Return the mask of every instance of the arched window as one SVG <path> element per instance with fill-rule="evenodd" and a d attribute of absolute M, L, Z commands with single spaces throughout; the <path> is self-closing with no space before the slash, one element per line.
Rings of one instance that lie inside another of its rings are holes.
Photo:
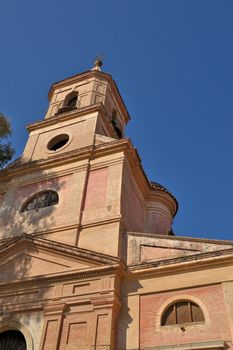
<path fill-rule="evenodd" d="M 38 193 L 29 200 L 23 207 L 21 211 L 23 212 L 25 211 L 29 211 L 46 207 L 54 205 L 58 203 L 59 199 L 57 192 L 50 190 L 48 191 L 46 191 Z"/>
<path fill-rule="evenodd" d="M 0 333 L 0 349 L 3 350 L 26 350 L 26 343 L 25 339 L 23 335 L 20 331 L 13 330 L 10 330 Z"/>
<path fill-rule="evenodd" d="M 122 134 L 121 126 L 119 120 L 117 118 L 117 114 L 115 109 L 113 109 L 112 115 L 111 122 L 116 133 L 119 138 L 121 139 L 123 135 Z"/>
<path fill-rule="evenodd" d="M 62 104 L 55 115 L 60 114 L 76 109 L 78 105 L 78 92 L 76 91 L 74 92 L 72 92 L 66 96 L 64 102 L 63 100 Z"/>
<path fill-rule="evenodd" d="M 162 326 L 188 323 L 197 322 L 204 322 L 204 315 L 200 307 L 196 304 L 190 301 L 182 301 L 174 303 L 167 308 L 163 314 L 162 318 L 161 323 Z"/>
<path fill-rule="evenodd" d="M 75 108 L 77 103 L 77 98 L 78 98 L 77 94 L 74 95 L 68 98 L 65 105 L 68 107 L 73 108 Z"/>

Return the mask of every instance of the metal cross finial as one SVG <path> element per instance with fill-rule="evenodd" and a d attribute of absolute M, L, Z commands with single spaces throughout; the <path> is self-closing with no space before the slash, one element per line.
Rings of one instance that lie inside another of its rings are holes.
<path fill-rule="evenodd" d="M 99 55 L 101 56 L 97 56 L 95 59 L 93 68 L 90 70 L 96 70 L 101 71 L 101 66 L 102 68 L 104 58 L 103 55 Z"/>

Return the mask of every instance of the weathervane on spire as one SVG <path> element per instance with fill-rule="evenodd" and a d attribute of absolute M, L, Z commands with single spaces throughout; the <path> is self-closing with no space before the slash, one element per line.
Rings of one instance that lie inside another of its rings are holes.
<path fill-rule="evenodd" d="M 94 70 L 101 71 L 101 68 L 103 64 L 104 56 L 102 55 L 100 55 L 96 57 L 94 61 L 94 65 L 92 69 L 90 70 Z"/>

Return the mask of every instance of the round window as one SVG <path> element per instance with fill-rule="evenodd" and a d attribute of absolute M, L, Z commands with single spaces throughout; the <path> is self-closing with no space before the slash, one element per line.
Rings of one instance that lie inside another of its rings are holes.
<path fill-rule="evenodd" d="M 66 134 L 61 134 L 56 136 L 50 140 L 47 146 L 48 150 L 52 151 L 56 151 L 64 146 L 69 140 L 69 136 Z"/>

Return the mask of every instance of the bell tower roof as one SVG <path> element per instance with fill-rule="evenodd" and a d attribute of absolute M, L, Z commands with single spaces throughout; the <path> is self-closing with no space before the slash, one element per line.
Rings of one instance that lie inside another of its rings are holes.
<path fill-rule="evenodd" d="M 131 118 L 120 93 L 116 83 L 110 74 L 101 71 L 100 67 L 102 66 L 101 61 L 100 62 L 96 60 L 93 68 L 89 70 L 69 77 L 53 83 L 50 88 L 48 95 L 50 103 L 53 99 L 54 95 L 55 94 L 62 91 L 68 90 L 69 86 L 81 85 L 83 86 L 94 80 L 95 81 L 102 81 L 105 85 L 109 87 L 109 90 L 113 96 L 122 112 L 122 117 L 124 118 L 124 122 L 126 125 Z M 95 104 L 95 100 L 89 103 L 91 105 Z"/>

